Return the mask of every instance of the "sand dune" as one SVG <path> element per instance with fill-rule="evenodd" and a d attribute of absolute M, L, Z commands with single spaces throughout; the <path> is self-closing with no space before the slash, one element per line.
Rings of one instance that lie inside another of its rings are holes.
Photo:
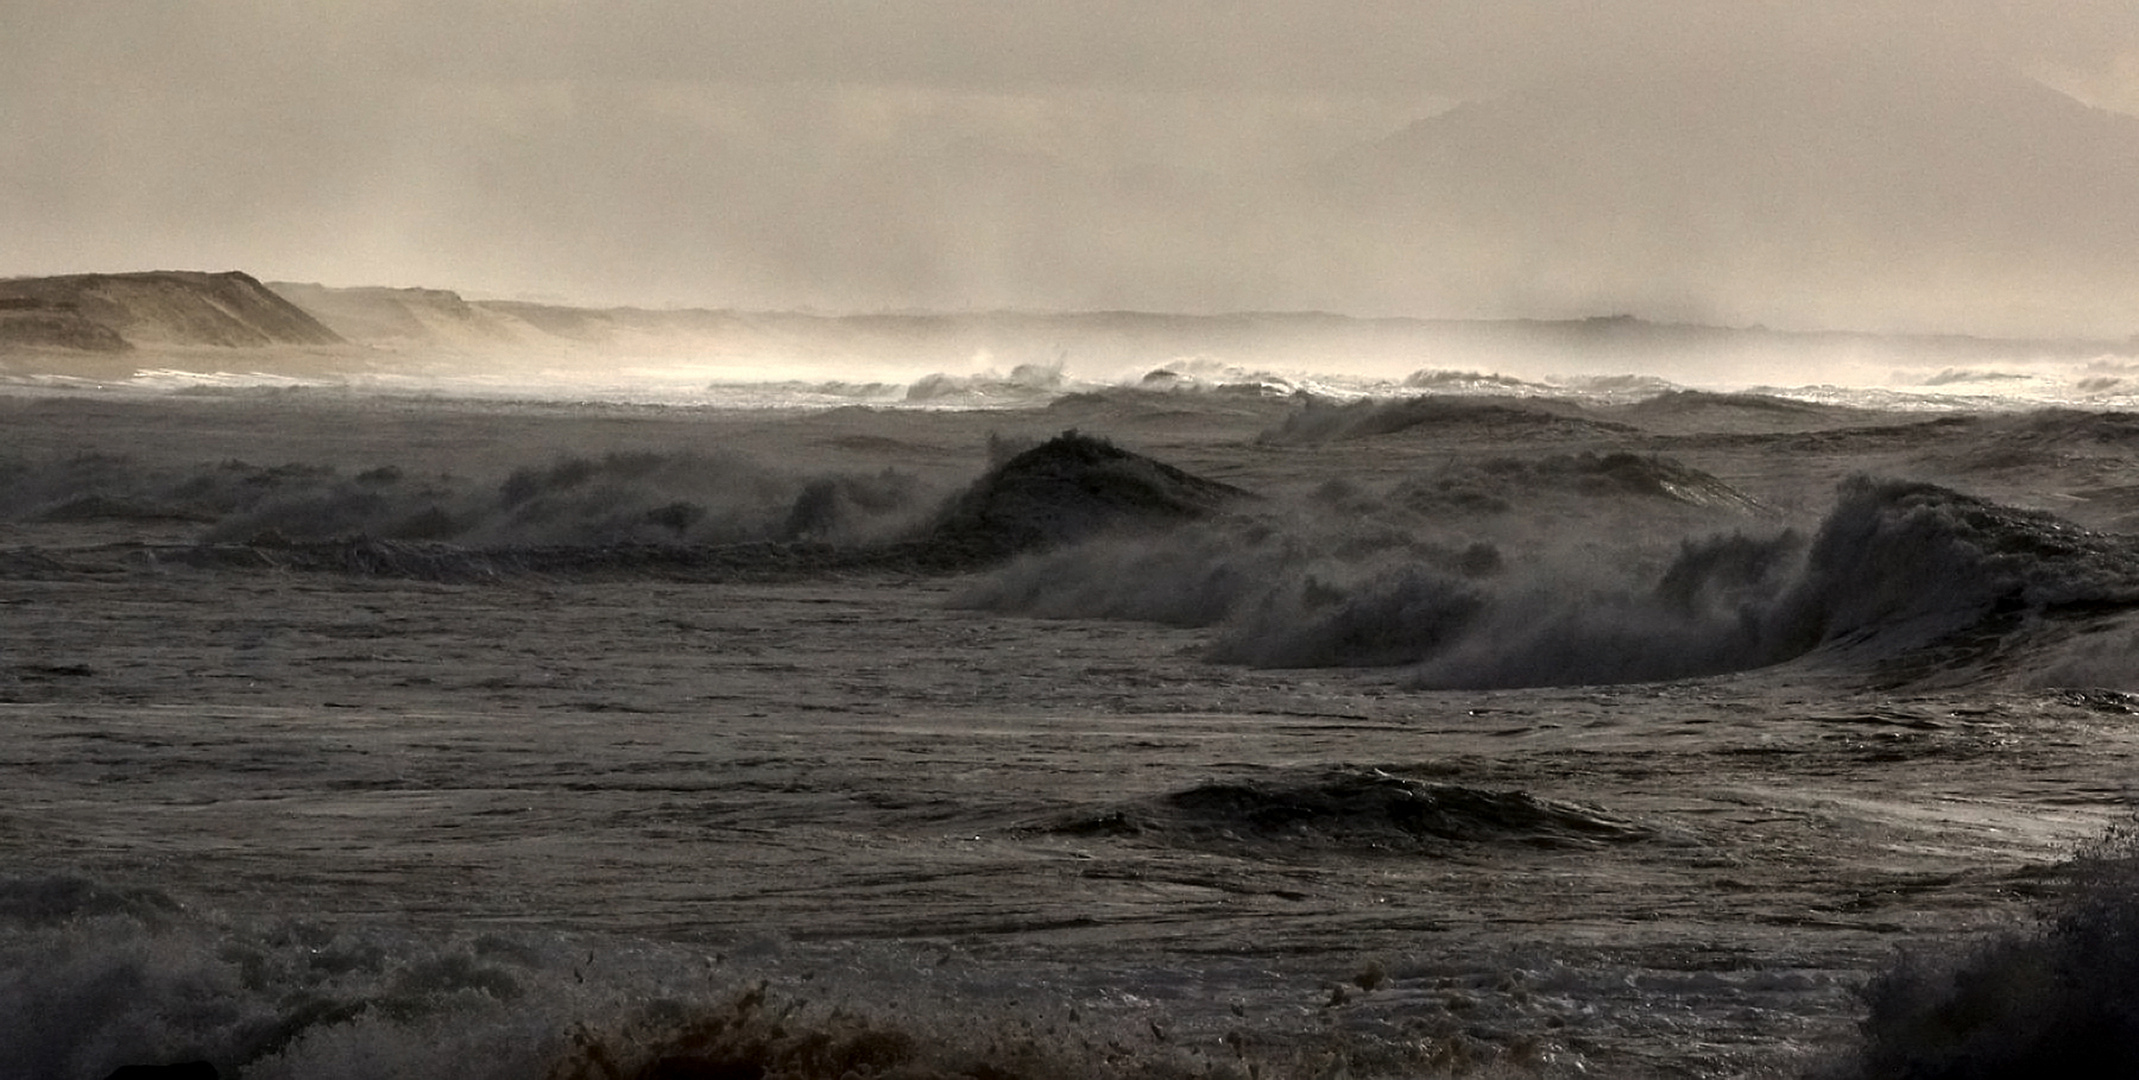
<path fill-rule="evenodd" d="M 60 314 L 109 331 L 128 345 L 247 347 L 338 344 L 344 339 L 312 316 L 243 272 L 158 271 L 134 273 L 73 275 L 0 281 L 0 298 L 14 302 L 16 311 Z M 110 349 L 110 337 L 94 334 L 94 348 Z M 10 340 L 0 322 L 0 344 Z"/>

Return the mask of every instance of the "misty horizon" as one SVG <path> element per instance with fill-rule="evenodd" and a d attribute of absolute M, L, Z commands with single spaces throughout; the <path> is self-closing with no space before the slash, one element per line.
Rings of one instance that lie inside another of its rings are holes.
<path fill-rule="evenodd" d="M 2052 16 L 1919 4 L 1716 13 L 1648 0 L 1477 13 L 1455 5 L 1364 7 L 1336 15 L 1292 3 L 1221 12 L 1096 2 L 1021 14 L 941 0 L 864 13 L 827 5 L 640 5 L 614 13 L 562 2 L 536 12 L 468 2 L 397 15 L 313 8 L 19 4 L 2 13 L 0 227 L 12 240 L 0 277 L 172 268 L 246 271 L 264 280 L 451 289 L 468 296 L 591 306 L 822 311 L 1324 311 L 1358 317 L 1549 320 L 1625 314 L 1657 322 L 1740 327 L 2122 340 L 2139 331 L 2139 273 L 2123 255 L 2139 241 L 2139 15 L 2108 5 L 2068 5 Z"/>

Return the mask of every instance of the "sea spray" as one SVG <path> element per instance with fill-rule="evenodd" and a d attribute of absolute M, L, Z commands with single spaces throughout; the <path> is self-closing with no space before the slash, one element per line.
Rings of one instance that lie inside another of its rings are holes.
<path fill-rule="evenodd" d="M 1646 581 L 1631 571 L 1643 558 L 1626 558 L 1608 571 L 1592 556 L 1533 552 L 1517 562 L 1501 546 L 1459 547 L 1460 540 L 1388 537 L 1362 544 L 1359 531 L 1273 518 L 1254 528 L 1211 527 L 1129 542 L 1103 540 L 1014 564 L 964 591 L 959 602 L 977 607 L 1055 616 L 1134 618 L 1213 627 L 1211 659 L 1269 667 L 1412 665 L 1415 686 L 1454 689 L 1633 682 L 1715 675 L 1776 665 L 1819 651 L 1892 680 L 1924 677 L 1958 649 L 1982 659 L 2018 650 L 2037 632 L 2068 639 L 2076 616 L 2100 617 L 2139 605 L 2139 547 L 2129 538 L 2091 532 L 2044 513 L 2005 507 L 1934 484 L 1857 477 L 1841 485 L 1832 509 L 1809 539 L 1791 529 L 1687 537 Z M 2094 640 L 2072 652 L 2073 673 L 2112 668 L 2124 654 Z"/>

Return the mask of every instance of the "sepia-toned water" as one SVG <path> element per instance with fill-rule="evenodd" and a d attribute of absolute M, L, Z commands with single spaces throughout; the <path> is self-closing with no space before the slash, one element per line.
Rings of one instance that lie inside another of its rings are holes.
<path fill-rule="evenodd" d="M 2138 596 L 2139 420 L 2114 412 L 1911 410 L 1755 396 L 1313 399 L 1236 387 L 1068 394 L 1001 409 L 731 408 L 492 401 L 245 388 L 171 395 L 25 391 L 0 404 L 0 1074 L 100 1078 L 119 1065 L 208 1060 L 229 1076 L 1796 1075 L 1841 1068 L 1858 1043 L 1865 985 L 1905 947 L 1946 953 L 2030 917 L 2075 849 L 2127 814 L 2139 737 Z"/>

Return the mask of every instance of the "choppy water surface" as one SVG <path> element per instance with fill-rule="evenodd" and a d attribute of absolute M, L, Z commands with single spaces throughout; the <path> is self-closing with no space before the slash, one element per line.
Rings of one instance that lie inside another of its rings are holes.
<path fill-rule="evenodd" d="M 120 1064 L 199 1059 L 250 1076 L 909 1075 L 1795 1075 L 1842 1060 L 1865 1008 L 1857 992 L 1899 944 L 1955 941 L 2026 918 L 2074 847 L 2124 815 L 2134 770 L 2134 550 L 2139 424 L 2118 413 L 1900 413 L 1757 397 L 1671 394 L 1634 403 L 1460 397 L 1320 404 L 1233 392 L 1083 394 L 1008 412 L 707 411 L 327 397 L 11 397 L 0 447 L 0 927 L 0 1072 L 98 1078 Z"/>

